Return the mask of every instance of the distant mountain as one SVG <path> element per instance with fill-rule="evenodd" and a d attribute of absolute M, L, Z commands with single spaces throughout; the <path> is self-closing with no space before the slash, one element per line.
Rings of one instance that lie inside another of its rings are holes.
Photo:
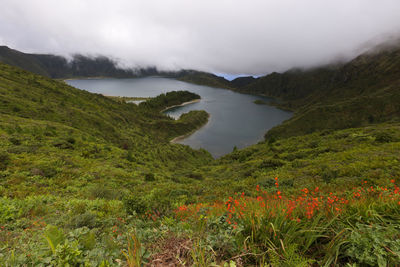
<path fill-rule="evenodd" d="M 142 69 L 136 72 L 133 70 L 126 70 L 117 67 L 116 62 L 106 57 L 101 56 L 97 57 L 89 57 L 81 55 L 74 55 L 71 61 L 61 56 L 42 54 L 27 54 L 4 46 L 0 46 L 0 62 L 19 67 L 25 70 L 41 75 L 52 78 L 90 77 L 100 76 L 121 78 L 126 77 L 135 77 L 144 72 L 154 73 L 154 69 Z"/>
<path fill-rule="evenodd" d="M 155 67 L 131 69 L 123 69 L 117 66 L 117 62 L 109 58 L 102 56 L 94 57 L 90 57 L 78 54 L 73 56 L 70 61 L 61 56 L 46 54 L 30 54 L 21 52 L 10 48 L 6 46 L 0 46 L 0 62 L 15 66 L 34 73 L 51 78 L 69 78 L 92 77 L 134 78 L 135 77 L 160 76 L 169 77 L 192 83 L 217 87 L 228 88 L 232 88 L 228 80 L 210 73 L 203 72 L 192 70 L 168 71 L 159 71 Z"/>
<path fill-rule="evenodd" d="M 231 85 L 235 87 L 236 88 L 242 88 L 257 80 L 257 78 L 255 78 L 252 76 L 247 76 L 245 77 L 239 77 L 231 81 Z"/>
<path fill-rule="evenodd" d="M 335 129 L 340 129 L 363 126 L 380 122 L 400 120 L 400 71 L 400 41 L 398 44 L 382 45 L 363 54 L 344 64 L 329 65 L 307 70 L 295 69 L 282 73 L 273 73 L 259 78 L 249 83 L 236 83 L 236 90 L 246 93 L 261 94 L 282 100 L 278 106 L 296 111 L 295 116 L 281 125 L 270 130 L 267 136 L 290 136 L 313 132 L 318 130 Z"/>
<path fill-rule="evenodd" d="M 46 69 L 44 67 L 34 56 L 30 54 L 26 54 L 10 48 L 6 46 L 0 46 L 0 62 L 10 65 L 22 68 L 23 69 L 37 74 L 49 77 L 50 76 Z"/>
<path fill-rule="evenodd" d="M 224 78 L 210 73 L 197 71 L 193 70 L 183 70 L 176 73 L 170 73 L 169 77 L 173 77 L 179 80 L 187 82 L 196 84 L 209 86 L 213 87 L 229 89 L 233 89 L 235 88 L 229 81 Z"/>

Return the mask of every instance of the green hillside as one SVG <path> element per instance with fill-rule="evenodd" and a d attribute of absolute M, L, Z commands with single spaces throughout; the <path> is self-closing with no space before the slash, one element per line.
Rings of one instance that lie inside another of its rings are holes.
<path fill-rule="evenodd" d="M 92 57 L 80 55 L 73 55 L 71 60 L 69 62 L 65 57 L 48 54 L 30 54 L 11 49 L 6 46 L 0 46 L 0 62 L 15 66 L 34 73 L 48 77 L 55 78 L 89 77 L 105 77 L 128 78 L 140 76 L 142 71 L 144 75 L 154 75 L 154 70 L 148 69 L 142 69 L 135 72 L 132 70 L 125 70 L 118 67 L 115 61 L 103 56 Z"/>
<path fill-rule="evenodd" d="M 210 73 L 196 71 L 184 70 L 179 72 L 178 71 L 176 78 L 179 80 L 183 81 L 200 85 L 204 85 L 212 87 L 222 88 L 229 89 L 233 89 L 234 87 L 229 81 L 222 77 L 220 77 Z"/>
<path fill-rule="evenodd" d="M 9 65 L 16 66 L 31 72 L 45 76 L 49 76 L 49 74 L 44 68 L 40 62 L 31 57 L 27 54 L 22 53 L 16 50 L 11 49 L 6 46 L 0 46 L 0 62 L 2 62 Z"/>
<path fill-rule="evenodd" d="M 400 143 L 399 100 L 398 51 L 394 49 L 362 56 L 342 66 L 278 74 L 261 78 L 236 81 L 246 92 L 263 93 L 282 99 L 281 105 L 295 109 L 297 114 L 293 118 L 270 131 L 263 142 L 231 153 L 215 161 L 207 151 L 169 143 L 172 138 L 191 132 L 207 122 L 208 114 L 204 111 L 192 111 L 175 120 L 160 113 L 165 107 L 196 99 L 198 95 L 187 92 L 170 92 L 137 105 L 76 89 L 60 82 L 0 63 L 0 266 L 314 266 L 396 266 L 400 261 L 400 179 Z M 225 82 L 205 73 L 200 83 L 206 81 L 220 87 Z"/>
<path fill-rule="evenodd" d="M 398 103 L 400 96 L 400 46 L 382 46 L 365 53 L 345 64 L 340 64 L 316 68 L 309 70 L 291 70 L 282 74 L 274 73 L 260 78 L 237 89 L 242 92 L 261 94 L 280 99 L 278 106 L 296 111 L 295 116 L 283 124 L 273 129 L 267 134 L 268 138 L 272 136 L 278 137 L 297 135 L 325 129 L 344 129 L 350 127 L 357 127 L 389 121 L 399 121 L 400 109 Z"/>
<path fill-rule="evenodd" d="M 156 177 L 161 179 L 172 170 L 193 166 L 209 161 L 212 157 L 205 151 L 194 151 L 185 146 L 169 144 L 169 140 L 177 136 L 186 134 L 207 121 L 208 114 L 203 111 L 194 111 L 176 121 L 158 112 L 163 107 L 143 108 L 135 105 L 115 101 L 101 95 L 93 94 L 73 88 L 61 82 L 41 77 L 1 63 L 0 68 L 0 86 L 1 104 L 0 108 L 2 137 L 2 154 L 10 165 L 18 174 L 7 172 L 5 177 L 22 174 L 29 180 L 32 176 L 52 178 L 52 182 L 61 181 L 57 189 L 69 191 L 65 187 L 65 183 L 95 173 L 97 184 L 112 183 L 111 177 L 129 177 L 130 182 L 139 181 L 147 174 L 151 173 Z M 35 187 L 39 192 L 54 193 L 55 187 L 40 186 L 28 180 L 27 190 L 16 190 L 13 186 L 21 188 L 19 183 L 6 185 L 3 189 L 3 193 L 22 196 L 36 194 Z M 30 164 L 21 164 L 26 161 Z M 99 166 L 105 171 L 100 171 Z M 187 101 L 188 97 L 181 101 Z"/>

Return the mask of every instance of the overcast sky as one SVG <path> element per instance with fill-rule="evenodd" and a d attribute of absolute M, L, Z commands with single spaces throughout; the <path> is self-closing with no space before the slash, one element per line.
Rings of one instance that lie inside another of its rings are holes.
<path fill-rule="evenodd" d="M 64 55 L 79 53 L 94 55 L 100 54 L 119 59 L 126 66 L 156 66 L 162 69 L 173 69 L 188 68 L 218 73 L 243 74 L 262 74 L 274 71 L 281 71 L 294 67 L 309 67 L 327 63 L 338 58 L 350 58 L 369 46 L 376 44 L 388 36 L 397 36 L 400 32 L 400 0 L 236 0 L 111 0 L 107 1 L 95 0 L 0 0 L 0 44 L 25 52 L 44 53 L 54 53 Z"/>

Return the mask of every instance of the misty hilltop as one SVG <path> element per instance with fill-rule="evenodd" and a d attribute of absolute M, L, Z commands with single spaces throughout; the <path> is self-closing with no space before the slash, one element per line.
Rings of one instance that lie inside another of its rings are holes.
<path fill-rule="evenodd" d="M 194 70 L 164 71 L 159 71 L 156 67 L 146 68 L 138 68 L 132 69 L 120 67 L 117 61 L 104 56 L 91 57 L 82 55 L 75 55 L 70 59 L 60 56 L 48 54 L 27 54 L 4 46 L 0 46 L 0 62 L 12 65 L 37 74 L 56 79 L 79 78 L 107 77 L 114 78 L 132 78 L 152 76 L 160 76 L 174 78 L 199 84 L 225 88 L 230 88 L 231 84 L 226 79 L 217 76 L 213 74 Z"/>
<path fill-rule="evenodd" d="M 116 61 L 104 56 L 90 57 L 76 54 L 70 59 L 60 56 L 48 54 L 27 54 L 4 46 L 0 46 L 0 61 L 30 71 L 34 73 L 53 78 L 89 77 L 104 77 L 127 78 L 137 77 L 145 75 L 154 75 L 159 74 L 155 68 L 139 69 L 125 69 L 118 67 L 118 66 Z"/>

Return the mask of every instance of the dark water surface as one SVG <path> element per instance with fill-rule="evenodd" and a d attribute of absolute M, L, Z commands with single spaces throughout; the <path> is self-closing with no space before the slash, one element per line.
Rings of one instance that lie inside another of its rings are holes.
<path fill-rule="evenodd" d="M 183 113 L 193 110 L 206 110 L 210 115 L 209 122 L 190 136 L 178 141 L 178 143 L 189 145 L 193 148 L 203 148 L 207 150 L 215 157 L 219 157 L 232 151 L 234 146 L 241 148 L 254 144 L 262 140 L 265 133 L 271 128 L 291 117 L 292 113 L 275 108 L 271 106 L 254 104 L 253 101 L 259 99 L 267 102 L 271 99 L 264 97 L 237 93 L 229 90 L 196 85 L 167 78 L 155 77 L 146 77 L 148 78 L 124 79 L 99 79 L 71 80 L 65 81 L 70 85 L 91 92 L 114 96 L 145 97 L 153 97 L 169 91 L 186 90 L 199 94 L 202 97 L 200 102 L 195 103 L 180 107 L 173 108 L 164 112 L 172 117 L 177 118 Z"/>

